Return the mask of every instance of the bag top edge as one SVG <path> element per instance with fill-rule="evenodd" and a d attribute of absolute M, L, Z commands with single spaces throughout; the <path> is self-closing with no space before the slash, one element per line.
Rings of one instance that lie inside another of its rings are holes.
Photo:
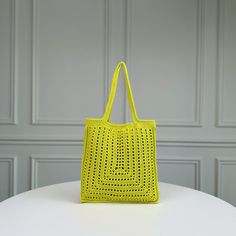
<path fill-rule="evenodd" d="M 126 126 L 130 126 L 142 124 L 155 125 L 156 125 L 156 120 L 138 120 L 138 122 L 134 122 L 120 123 L 113 123 L 109 121 L 105 121 L 101 118 L 85 118 L 86 123 L 92 123 L 92 122 L 105 124 L 111 126 L 119 126 L 117 127 L 122 126 L 120 127 Z"/>

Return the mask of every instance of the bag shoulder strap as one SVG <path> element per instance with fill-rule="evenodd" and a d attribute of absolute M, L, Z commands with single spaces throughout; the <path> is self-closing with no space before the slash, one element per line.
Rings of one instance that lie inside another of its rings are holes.
<path fill-rule="evenodd" d="M 125 62 L 121 61 L 117 66 L 114 72 L 113 76 L 112 83 L 108 100 L 103 118 L 106 121 L 108 121 L 110 117 L 111 111 L 113 104 L 117 86 L 118 81 L 120 72 L 120 69 L 123 68 L 125 74 L 126 84 L 126 89 L 128 97 L 130 107 L 132 116 L 133 122 L 138 122 L 138 119 L 136 110 L 134 102 L 133 96 L 129 79 L 128 72 Z"/>

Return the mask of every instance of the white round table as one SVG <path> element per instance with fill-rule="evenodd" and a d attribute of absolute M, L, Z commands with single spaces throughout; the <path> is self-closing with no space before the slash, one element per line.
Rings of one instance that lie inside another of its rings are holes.
<path fill-rule="evenodd" d="M 219 235 L 236 236 L 236 208 L 229 204 L 217 198 L 196 190 L 165 183 L 160 183 L 160 201 L 158 204 L 94 203 L 80 203 L 80 182 L 76 181 L 43 187 L 14 196 L 0 203 L 0 236 L 60 236 L 64 235 L 71 236 L 129 236 L 170 236 L 174 235 L 189 236 L 217 236 Z"/>

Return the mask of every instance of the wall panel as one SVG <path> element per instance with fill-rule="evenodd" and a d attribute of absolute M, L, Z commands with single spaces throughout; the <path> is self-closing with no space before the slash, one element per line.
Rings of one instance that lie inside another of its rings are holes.
<path fill-rule="evenodd" d="M 236 180 L 235 176 L 236 170 L 236 158 L 234 157 L 229 158 L 225 157 L 221 157 L 223 158 L 217 158 L 216 167 L 217 165 L 217 196 L 221 198 L 234 205 L 236 205 L 236 185 L 235 180 Z"/>
<path fill-rule="evenodd" d="M 79 1 L 69 0 L 70 1 L 55 0 L 43 1 L 33 0 L 33 35 L 32 66 L 33 72 L 32 77 L 33 81 L 32 86 L 33 101 L 32 106 L 32 120 L 33 124 L 61 125 L 83 125 L 83 120 L 88 114 L 96 117 L 102 114 L 106 97 L 107 75 L 107 44 L 105 44 L 107 35 L 107 26 L 108 16 L 107 1 Z"/>
<path fill-rule="evenodd" d="M 0 13 L 1 17 L 0 22 L 0 66 L 1 75 L 0 84 L 0 125 L 16 124 L 16 72 L 15 67 L 16 59 L 15 30 L 16 32 L 15 11 L 15 0 L 4 0 L 0 2 Z"/>
<path fill-rule="evenodd" d="M 1 201 L 16 194 L 17 188 L 17 178 L 16 173 L 17 175 L 16 157 L 12 157 L 0 156 L 0 201 Z"/>
<path fill-rule="evenodd" d="M 235 18 L 236 4 L 235 0 L 220 0 L 219 3 L 218 28 L 218 64 L 217 77 L 218 81 L 217 86 L 217 107 L 218 111 L 216 119 L 218 127 L 231 127 L 236 128 L 236 109 L 232 109 L 236 100 L 236 92 L 235 94 L 236 80 L 235 76 L 236 74 L 236 49 L 235 45 L 236 39 L 236 30 L 235 26 L 236 22 Z"/>
<path fill-rule="evenodd" d="M 158 160 L 159 174 L 159 180 L 165 182 L 181 185 L 195 189 L 200 190 L 201 190 L 201 181 L 202 177 L 201 170 L 201 158 L 197 159 L 193 158 L 188 158 L 173 156 L 168 156 L 164 157 L 160 156 Z"/>
<path fill-rule="evenodd" d="M 132 77 L 135 78 L 134 88 L 137 105 L 140 109 L 142 117 L 152 117 L 157 120 L 159 126 L 201 126 L 202 75 L 202 67 L 204 61 L 202 47 L 203 47 L 204 17 L 204 1 L 199 0 L 157 1 L 150 1 L 127 1 L 127 58 Z"/>
<path fill-rule="evenodd" d="M 54 184 L 62 182 L 71 181 L 80 179 L 80 175 L 81 161 L 78 157 L 68 157 L 66 156 L 62 157 L 59 155 L 54 157 L 48 156 L 46 157 L 32 156 L 31 161 L 31 188 L 35 188 L 47 185 Z"/>

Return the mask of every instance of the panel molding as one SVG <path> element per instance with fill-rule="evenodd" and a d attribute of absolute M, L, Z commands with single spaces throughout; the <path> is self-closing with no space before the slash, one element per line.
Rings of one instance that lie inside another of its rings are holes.
<path fill-rule="evenodd" d="M 232 128 L 236 128 L 236 120 L 228 121 L 224 120 L 223 117 L 223 104 L 224 88 L 223 83 L 224 85 L 224 22 L 224 18 L 225 0 L 218 0 L 217 3 L 218 10 L 217 19 L 217 31 L 218 29 L 217 36 L 217 59 L 216 57 L 217 63 L 216 61 L 217 67 L 217 72 L 216 79 L 217 77 L 216 90 L 216 115 L 215 126 L 217 127 Z"/>
<path fill-rule="evenodd" d="M 31 158 L 31 189 L 37 188 L 38 186 L 38 164 L 41 163 L 82 163 L 82 159 L 77 157 L 71 156 L 62 156 L 58 155 L 50 156 L 38 156 L 32 155 Z M 163 156 L 163 155 L 156 159 L 158 164 L 175 164 L 179 165 L 184 164 L 194 165 L 195 171 L 194 176 L 195 182 L 195 186 L 193 187 L 197 190 L 202 190 L 202 158 L 187 158 L 175 156 Z"/>
<path fill-rule="evenodd" d="M 0 145 L 52 145 L 75 146 L 82 146 L 83 144 L 83 139 L 79 137 L 59 137 L 47 136 L 40 137 L 28 136 L 22 136 L 20 137 L 0 137 Z M 158 139 L 156 143 L 157 143 L 158 146 L 163 147 L 203 147 L 224 148 L 236 148 L 236 140 L 230 139 L 193 139 L 189 138 L 175 139 L 168 138 L 164 139 Z"/>
<path fill-rule="evenodd" d="M 0 125 L 16 125 L 17 123 L 17 82 L 16 73 L 17 55 L 17 51 L 16 36 L 17 28 L 16 15 L 17 17 L 16 10 L 16 0 L 11 0 L 11 14 L 10 31 L 11 37 L 10 35 L 11 40 L 10 47 L 10 115 L 9 119 L 0 119 Z"/>
<path fill-rule="evenodd" d="M 38 164 L 41 163 L 81 163 L 82 161 L 82 159 L 75 156 L 68 155 L 68 156 L 55 155 L 53 156 L 49 155 L 45 156 L 31 155 L 31 189 L 34 189 L 38 187 Z"/>
<path fill-rule="evenodd" d="M 195 184 L 194 189 L 203 191 L 202 190 L 202 185 L 203 173 L 202 168 L 203 170 L 202 163 L 202 158 L 198 158 L 194 157 L 192 158 L 186 157 L 188 158 L 183 157 L 173 156 L 167 156 L 161 155 L 160 158 L 157 158 L 157 163 L 160 164 L 174 164 L 179 165 L 184 164 L 193 165 L 195 170 L 194 178 Z"/>
<path fill-rule="evenodd" d="M 10 183 L 9 190 L 10 188 L 9 197 L 13 196 L 17 194 L 17 157 L 15 156 L 9 156 L 1 155 L 0 158 L 0 164 L 5 162 L 9 163 L 10 167 L 9 180 Z"/>
<path fill-rule="evenodd" d="M 220 198 L 223 198 L 223 194 L 224 194 L 222 190 L 223 189 L 222 187 L 223 183 L 222 178 L 223 180 L 222 173 L 222 167 L 226 165 L 236 165 L 236 158 L 230 157 L 224 157 L 226 158 L 221 157 L 217 157 L 216 160 L 216 196 Z"/>
<path fill-rule="evenodd" d="M 42 119 L 39 118 L 39 107 L 38 100 L 39 102 L 38 89 L 38 49 L 38 33 L 39 35 L 38 28 L 38 21 L 37 0 L 33 0 L 33 11 L 32 22 L 33 20 L 32 29 L 32 89 L 31 94 L 32 98 L 31 115 L 31 121 L 33 125 L 55 125 L 72 126 L 70 125 L 83 126 L 85 121 L 83 119 L 77 120 L 70 120 L 62 119 L 64 120 Z M 104 79 L 103 84 L 104 82 L 104 105 L 103 110 L 105 107 L 108 95 L 109 81 L 109 72 L 110 48 L 110 44 L 111 46 L 110 39 L 111 29 L 110 25 L 111 17 L 111 2 L 108 0 L 104 0 L 104 9 L 105 7 L 104 22 L 105 27 L 104 34 L 104 73 Z"/>
<path fill-rule="evenodd" d="M 202 118 L 204 94 L 204 90 L 203 86 L 204 82 L 204 65 L 205 59 L 204 55 L 205 41 L 205 0 L 197 0 L 197 24 L 196 28 L 197 32 L 196 58 L 195 93 L 196 94 L 195 99 L 195 103 L 194 120 L 158 120 L 158 127 L 202 127 Z M 132 26 L 131 20 L 132 8 L 132 0 L 125 0 L 126 9 L 125 16 L 125 56 L 127 64 L 129 68 L 129 74 L 132 75 L 132 69 L 131 48 L 132 40 L 131 36 Z M 127 100 L 125 100 L 125 117 L 126 123 L 129 119 L 130 114 L 129 110 L 129 106 L 127 106 Z"/>

